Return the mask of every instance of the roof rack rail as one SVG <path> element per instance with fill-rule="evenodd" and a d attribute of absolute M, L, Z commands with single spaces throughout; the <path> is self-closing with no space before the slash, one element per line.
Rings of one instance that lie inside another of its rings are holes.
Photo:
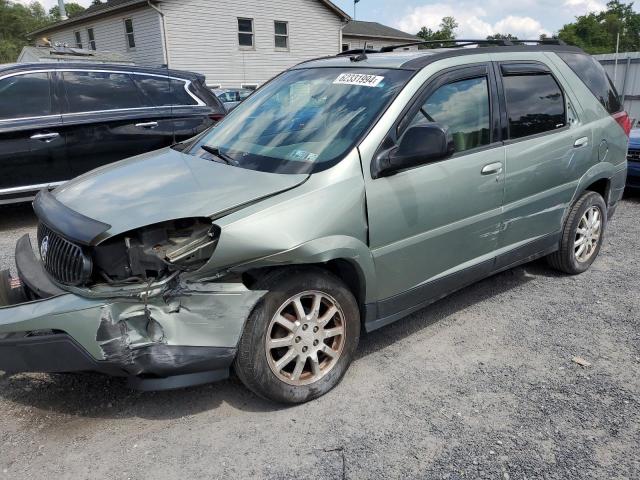
<path fill-rule="evenodd" d="M 564 41 L 558 38 L 553 38 L 549 39 L 528 40 L 524 39 L 486 39 L 482 40 L 474 39 L 457 39 L 435 40 L 414 42 L 392 46 L 386 46 L 380 49 L 380 53 L 390 52 L 402 48 L 425 45 L 426 46 L 440 46 L 440 48 L 454 48 L 475 45 L 509 46 L 513 46 L 530 43 L 553 45 L 567 45 Z"/>
<path fill-rule="evenodd" d="M 380 53 L 380 50 L 370 49 L 372 48 L 367 48 L 366 51 L 362 49 L 353 49 L 341 52 L 336 55 L 339 56 L 351 56 L 360 54 L 364 53 L 367 54 Z"/>

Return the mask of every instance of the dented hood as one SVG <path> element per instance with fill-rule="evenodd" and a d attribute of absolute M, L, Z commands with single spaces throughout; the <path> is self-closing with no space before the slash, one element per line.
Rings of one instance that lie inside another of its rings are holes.
<path fill-rule="evenodd" d="M 54 190 L 53 196 L 58 202 L 74 212 L 109 226 L 102 239 L 132 230 L 136 228 L 179 218 L 216 216 L 228 211 L 295 187 L 304 182 L 309 176 L 298 174 L 291 175 L 260 172 L 227 165 L 189 155 L 167 148 L 102 167 L 79 177 Z"/>

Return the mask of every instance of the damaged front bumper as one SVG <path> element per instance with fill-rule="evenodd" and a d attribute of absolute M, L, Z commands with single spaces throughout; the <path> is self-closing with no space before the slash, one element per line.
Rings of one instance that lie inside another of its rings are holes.
<path fill-rule="evenodd" d="M 66 372 L 91 371 L 129 378 L 131 385 L 143 390 L 155 390 L 177 388 L 220 380 L 227 378 L 246 319 L 253 308 L 266 292 L 249 290 L 241 283 L 187 282 L 176 279 L 161 287 L 152 285 L 143 293 L 133 293 L 129 290 L 104 289 L 91 297 L 62 290 L 53 285 L 33 251 L 28 237 L 22 237 L 16 248 L 16 261 L 20 279 L 31 296 L 47 298 L 0 308 L 0 369 L 8 373 L 33 372 Z"/>

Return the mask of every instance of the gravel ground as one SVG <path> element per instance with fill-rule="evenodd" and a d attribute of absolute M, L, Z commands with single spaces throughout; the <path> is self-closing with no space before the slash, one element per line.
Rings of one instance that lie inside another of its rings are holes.
<path fill-rule="evenodd" d="M 146 394 L 128 391 L 119 380 L 90 375 L 20 375 L 0 378 L 0 478 L 121 478 L 126 479 L 157 478 L 377 479 L 381 478 L 602 479 L 640 479 L 640 325 L 637 318 L 640 301 L 640 197 L 627 198 L 610 224 L 607 243 L 590 271 L 578 277 L 559 276 L 540 261 L 490 278 L 363 339 L 358 357 L 341 384 L 327 396 L 300 407 L 282 408 L 256 398 L 235 380 L 182 391 Z M 33 231 L 33 218 L 27 208 L 0 210 L 0 269 L 12 265 L 12 246 L 21 234 Z M 573 356 L 581 356 L 592 364 L 586 368 L 572 362 Z"/>

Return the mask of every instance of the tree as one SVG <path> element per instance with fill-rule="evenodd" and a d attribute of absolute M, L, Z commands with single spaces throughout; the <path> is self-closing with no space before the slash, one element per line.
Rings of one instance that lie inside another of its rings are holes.
<path fill-rule="evenodd" d="M 65 2 L 65 9 L 68 17 L 70 18 L 75 16 L 82 12 L 86 9 L 80 5 L 76 3 L 70 2 Z M 53 21 L 60 21 L 60 11 L 58 6 L 56 5 L 49 10 L 49 15 Z"/>
<path fill-rule="evenodd" d="M 485 38 L 488 40 L 505 40 L 516 41 L 518 40 L 517 36 L 515 36 L 509 33 L 510 34 L 505 34 L 495 33 L 497 34 L 490 35 Z"/>
<path fill-rule="evenodd" d="M 38 29 L 47 24 L 50 20 L 39 2 L 34 1 L 27 5 L 4 0 L 0 0 L 0 63 L 15 62 L 23 46 L 28 43 L 26 37 L 27 33 Z"/>
<path fill-rule="evenodd" d="M 416 35 L 423 40 L 427 41 L 448 40 L 456 39 L 455 31 L 459 26 L 454 17 L 448 16 L 442 19 L 438 30 L 434 31 L 424 25 L 418 34 Z M 420 46 L 420 48 L 439 48 L 446 45 L 448 43 L 446 42 L 429 45 Z"/>
<path fill-rule="evenodd" d="M 522 44 L 518 40 L 517 36 L 515 36 L 511 34 L 507 34 L 495 33 L 497 34 L 493 34 L 486 37 L 487 40 L 508 40 L 514 43 L 515 44 Z M 485 45 L 481 45 L 479 46 L 484 47 L 495 46 L 491 44 L 486 44 Z"/>
<path fill-rule="evenodd" d="M 620 33 L 620 51 L 637 51 L 640 47 L 640 14 L 633 11 L 633 3 L 626 4 L 616 0 L 607 2 L 607 10 L 600 12 L 590 12 L 585 15 L 576 17 L 576 21 L 563 26 L 558 33 L 558 37 L 568 43 L 582 48 L 589 53 L 593 54 L 610 53 L 615 52 L 617 37 Z"/>

